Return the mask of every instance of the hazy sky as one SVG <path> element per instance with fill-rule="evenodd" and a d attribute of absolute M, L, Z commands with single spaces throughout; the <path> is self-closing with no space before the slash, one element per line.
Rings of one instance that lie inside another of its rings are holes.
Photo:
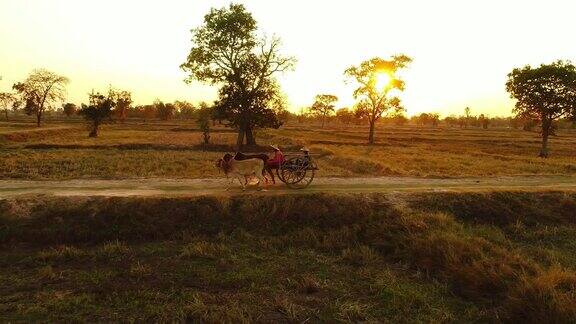
<path fill-rule="evenodd" d="M 509 115 L 512 104 L 504 88 L 507 73 L 513 68 L 529 64 L 547 63 L 557 59 L 576 60 L 576 36 L 574 22 L 576 0 L 521 1 L 509 0 L 419 0 L 356 0 L 352 1 L 306 0 L 277 1 L 271 0 L 241 0 L 254 15 L 262 31 L 269 35 L 275 34 L 283 40 L 283 52 L 299 59 L 295 71 L 281 76 L 281 82 L 293 111 L 312 103 L 315 94 L 332 93 L 340 97 L 339 106 L 352 105 L 352 86 L 344 83 L 343 69 L 375 56 L 385 57 L 397 53 L 405 53 L 415 60 L 406 74 L 407 87 L 403 99 L 409 114 L 436 110 L 444 115 L 462 112 L 465 106 L 470 106 L 473 112 L 493 115 Z M 0 0 L 0 91 L 8 90 L 14 82 L 24 79 L 32 69 L 42 67 L 68 76 L 71 80 L 68 90 L 69 102 L 84 102 L 90 89 L 106 90 L 108 84 L 131 91 L 137 103 L 146 103 L 158 98 L 167 101 L 182 99 L 194 102 L 215 99 L 215 91 L 207 86 L 183 84 L 185 75 L 179 68 L 191 46 L 190 29 L 199 25 L 209 8 L 227 5 L 230 1 L 170 0 L 157 1 L 131 0 Z"/>

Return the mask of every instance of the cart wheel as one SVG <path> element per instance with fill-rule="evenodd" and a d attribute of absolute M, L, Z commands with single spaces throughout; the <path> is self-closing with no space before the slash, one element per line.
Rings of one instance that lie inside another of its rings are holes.
<path fill-rule="evenodd" d="M 280 176 L 289 187 L 295 189 L 302 189 L 308 186 L 312 181 L 315 175 L 315 171 L 310 162 L 300 157 L 295 157 L 286 161 L 282 166 L 280 172 Z"/>
<path fill-rule="evenodd" d="M 303 189 L 309 186 L 313 180 L 315 176 L 315 170 L 313 169 L 310 169 L 306 170 L 301 171 L 303 172 L 302 177 L 299 178 L 299 181 L 295 182 L 287 182 L 288 187 L 292 188 L 293 189 Z"/>

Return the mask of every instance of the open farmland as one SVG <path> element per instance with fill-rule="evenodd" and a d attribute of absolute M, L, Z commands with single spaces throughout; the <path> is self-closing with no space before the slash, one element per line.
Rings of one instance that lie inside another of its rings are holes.
<path fill-rule="evenodd" d="M 485 130 L 476 128 L 463 129 L 446 127 L 382 126 L 377 129 L 377 144 L 366 145 L 367 127 L 326 126 L 323 130 L 317 126 L 290 123 L 280 129 L 257 132 L 258 150 L 267 151 L 266 145 L 277 143 L 287 152 L 295 151 L 304 145 L 310 147 L 320 166 L 319 177 L 365 177 L 388 176 L 437 177 L 463 177 L 521 175 L 572 175 L 576 173 L 576 130 L 563 130 L 551 139 L 551 157 L 547 159 L 537 158 L 540 142 L 539 133 L 510 129 L 498 128 Z M 135 178 L 211 178 L 220 176 L 212 162 L 227 152 L 233 152 L 236 135 L 233 130 L 218 125 L 213 131 L 210 145 L 203 146 L 200 132 L 193 122 L 171 121 L 150 123 L 132 122 L 104 126 L 99 138 L 88 138 L 83 124 L 57 123 L 38 129 L 16 122 L 0 124 L 0 177 L 15 179 L 51 179 L 101 178 L 110 179 Z"/>

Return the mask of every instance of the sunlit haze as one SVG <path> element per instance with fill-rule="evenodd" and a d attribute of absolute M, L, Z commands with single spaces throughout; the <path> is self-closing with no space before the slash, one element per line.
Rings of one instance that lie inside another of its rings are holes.
<path fill-rule="evenodd" d="M 523 1 L 414 1 L 357 0 L 353 1 L 284 1 L 256 0 L 242 2 L 258 21 L 260 30 L 267 34 L 280 36 L 283 43 L 282 52 L 298 59 L 295 71 L 284 74 L 280 79 L 292 112 L 311 104 L 317 93 L 330 93 L 339 96 L 338 107 L 350 106 L 354 102 L 352 96 L 353 84 L 346 84 L 343 71 L 348 67 L 375 56 L 386 58 L 394 54 L 403 53 L 413 58 L 413 62 L 405 72 L 406 89 L 402 96 L 409 115 L 421 112 L 439 112 L 443 115 L 460 114 L 467 105 L 476 113 L 484 113 L 493 116 L 509 115 L 513 104 L 505 91 L 506 74 L 513 68 L 529 64 L 548 63 L 557 59 L 576 60 L 576 45 L 573 20 L 576 4 L 573 0 Z M 63 0 L 0 0 L 0 91 L 8 90 L 14 82 L 22 80 L 33 68 L 45 68 L 69 77 L 68 100 L 76 103 L 85 102 L 91 89 L 106 90 L 108 85 L 132 91 L 136 103 L 147 103 L 157 98 L 165 101 L 186 100 L 194 102 L 215 99 L 215 90 L 208 86 L 184 84 L 185 73 L 179 69 L 191 46 L 191 29 L 199 25 L 210 8 L 227 5 L 229 1 L 166 0 L 162 1 L 111 0 L 93 1 Z"/>

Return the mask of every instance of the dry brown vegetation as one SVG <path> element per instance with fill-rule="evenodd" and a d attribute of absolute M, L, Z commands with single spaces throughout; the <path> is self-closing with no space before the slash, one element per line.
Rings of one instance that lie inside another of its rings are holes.
<path fill-rule="evenodd" d="M 24 197 L 0 201 L 0 321 L 139 321 L 256 322 L 384 321 L 397 322 L 576 322 L 575 194 L 571 193 L 488 192 L 484 193 L 449 193 L 341 195 L 312 194 L 161 198 L 88 198 Z M 548 159 L 536 158 L 541 139 L 537 133 L 508 129 L 470 129 L 379 126 L 375 145 L 365 145 L 367 128 L 327 126 L 324 130 L 310 125 L 289 124 L 278 130 L 258 131 L 259 144 L 279 143 L 287 152 L 309 145 L 319 162 L 320 176 L 367 177 L 387 175 L 429 177 L 505 176 L 535 174 L 575 175 L 576 169 L 575 132 L 563 129 L 551 142 L 553 155 Z M 202 145 L 202 134 L 191 120 L 145 123 L 131 122 L 104 126 L 100 138 L 90 138 L 80 124 L 53 122 L 36 131 L 19 122 L 0 123 L 0 178 L 26 179 L 117 178 L 202 178 L 220 176 L 212 164 L 215 159 L 234 149 L 235 133 L 219 125 L 213 128 L 210 145 Z"/>
<path fill-rule="evenodd" d="M 314 126 L 290 123 L 280 129 L 259 131 L 257 137 L 263 151 L 266 144 L 278 143 L 287 151 L 294 151 L 303 145 L 309 146 L 316 155 L 321 168 L 319 176 L 365 177 L 393 175 L 398 176 L 439 177 L 490 176 L 540 174 L 576 174 L 576 131 L 562 129 L 551 141 L 551 157 L 547 159 L 536 158 L 541 140 L 538 133 L 504 128 L 485 129 L 475 128 L 464 129 L 447 127 L 379 126 L 376 132 L 377 142 L 373 145 L 366 145 L 367 130 L 366 126 L 327 126 L 324 130 Z M 219 176 L 212 162 L 226 152 L 233 151 L 236 134 L 231 130 L 217 125 L 213 130 L 210 145 L 202 145 L 202 134 L 193 121 L 177 121 L 142 123 L 133 122 L 104 126 L 100 138 L 88 138 L 86 130 L 79 124 L 52 123 L 44 129 L 32 130 L 18 122 L 0 123 L 0 143 L 3 153 L 0 157 L 0 178 L 40 179 L 103 178 L 128 178 L 149 177 L 172 178 L 202 178 Z"/>
<path fill-rule="evenodd" d="M 576 257 L 574 253 L 576 195 L 556 192 L 542 193 L 501 192 L 497 193 L 455 193 L 258 196 L 179 198 L 21 198 L 0 201 L 0 321 L 164 321 L 239 322 L 347 321 L 470 322 L 573 322 L 576 318 Z"/>

